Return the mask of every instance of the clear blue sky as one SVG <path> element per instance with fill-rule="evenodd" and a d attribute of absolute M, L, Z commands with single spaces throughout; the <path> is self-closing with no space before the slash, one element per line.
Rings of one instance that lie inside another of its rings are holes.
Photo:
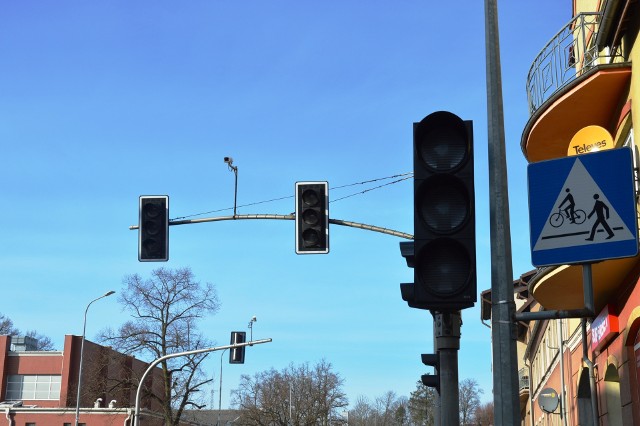
<path fill-rule="evenodd" d="M 425 368 L 419 356 L 432 350 L 432 321 L 428 312 L 408 308 L 400 296 L 399 284 L 414 279 L 399 252 L 397 237 L 332 225 L 329 255 L 297 256 L 294 252 L 294 221 L 233 221 L 171 227 L 170 261 L 164 265 L 137 262 L 137 232 L 127 228 L 137 223 L 139 194 L 168 194 L 173 218 L 233 207 L 233 176 L 222 160 L 231 155 L 239 169 L 239 205 L 293 195 L 296 180 L 326 180 L 334 187 L 412 171 L 412 124 L 435 110 L 449 110 L 475 123 L 478 277 L 479 292 L 490 287 L 484 23 L 484 2 L 384 1 L 127 1 L 96 2 L 62 1 L 3 2 L 0 8 L 0 139 L 1 143 L 0 192 L 0 279 L 3 296 L 0 310 L 22 330 L 34 329 L 50 337 L 61 350 L 64 334 L 81 334 L 86 303 L 111 289 L 120 292 L 125 274 L 148 274 L 153 268 L 190 266 L 199 280 L 216 284 L 223 307 L 218 314 L 201 322 L 202 331 L 220 344 L 227 344 L 231 330 L 244 330 L 255 314 L 254 338 L 273 337 L 273 343 L 248 349 L 245 365 L 223 365 L 223 408 L 240 375 L 326 358 L 342 376 L 352 405 L 360 395 L 373 399 L 389 390 L 408 397 Z M 514 276 L 530 270 L 525 163 L 518 144 L 528 115 L 524 83 L 533 58 L 571 17 L 570 1 L 503 2 L 499 2 L 501 53 L 511 208 Z M 412 180 L 332 203 L 329 216 L 413 233 Z M 491 400 L 491 350 L 489 329 L 481 325 L 479 306 L 464 311 L 460 357 L 460 379 L 475 378 L 485 392 L 482 400 Z M 113 296 L 91 305 L 86 332 L 90 340 L 105 325 L 117 326 L 127 319 Z M 293 212 L 293 197 L 281 201 L 239 208 L 239 214 Z M 207 373 L 216 376 L 216 406 L 220 355 L 214 354 L 206 364 Z M 361 185 L 330 192 L 333 200 L 375 185 Z M 198 217 L 231 214 L 229 210 Z"/>

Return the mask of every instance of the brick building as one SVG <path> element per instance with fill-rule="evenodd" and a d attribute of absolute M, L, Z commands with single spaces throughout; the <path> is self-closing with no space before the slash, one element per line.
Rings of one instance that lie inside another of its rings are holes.
<path fill-rule="evenodd" d="M 65 335 L 63 351 L 35 351 L 35 342 L 32 338 L 1 335 L 0 343 L 0 408 L 9 426 L 33 426 L 74 425 L 81 344 L 81 336 Z M 137 379 L 143 375 L 149 364 L 92 342 L 85 340 L 79 422 L 88 426 L 132 425 Z M 163 425 L 159 401 L 143 396 L 141 400 L 141 425 Z M 146 379 L 145 386 L 156 394 L 162 395 L 162 371 L 157 367 Z"/>

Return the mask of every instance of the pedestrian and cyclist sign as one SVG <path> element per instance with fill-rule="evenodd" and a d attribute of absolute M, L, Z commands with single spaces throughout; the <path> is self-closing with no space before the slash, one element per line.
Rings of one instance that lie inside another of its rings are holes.
<path fill-rule="evenodd" d="M 534 163 L 528 166 L 529 209 L 532 262 L 535 267 L 579 263 L 588 263 L 602 260 L 635 256 L 638 252 L 636 205 L 632 153 L 628 147 Z"/>

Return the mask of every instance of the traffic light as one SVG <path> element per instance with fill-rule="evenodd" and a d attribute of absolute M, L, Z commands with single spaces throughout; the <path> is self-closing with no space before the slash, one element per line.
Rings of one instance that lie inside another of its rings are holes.
<path fill-rule="evenodd" d="M 450 112 L 440 111 L 429 115 L 414 125 L 414 272 L 413 305 L 422 309 L 457 310 L 473 306 L 477 299 L 476 282 L 474 174 L 472 122 L 463 120 Z"/>
<path fill-rule="evenodd" d="M 434 374 L 426 374 L 421 376 L 421 380 L 423 384 L 428 387 L 435 387 L 439 392 L 440 388 L 439 361 L 439 354 L 421 354 L 421 357 L 423 364 L 434 367 Z"/>
<path fill-rule="evenodd" d="M 231 348 L 229 355 L 229 364 L 244 364 L 245 354 L 245 346 L 237 348 Z M 246 343 L 246 332 L 239 332 L 231 332 L 231 337 L 230 344 Z"/>
<path fill-rule="evenodd" d="M 138 257 L 139 261 L 167 261 L 168 257 L 169 231 L 168 233 L 169 201 L 169 196 L 140 196 L 139 201 L 139 234 Z"/>
<path fill-rule="evenodd" d="M 329 252 L 329 241 L 328 182 L 297 182 L 295 185 L 295 215 L 296 249 L 296 254 L 325 254 Z"/>

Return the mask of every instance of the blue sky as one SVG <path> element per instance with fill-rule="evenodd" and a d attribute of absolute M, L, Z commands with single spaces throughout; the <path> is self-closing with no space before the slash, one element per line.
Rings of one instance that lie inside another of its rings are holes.
<path fill-rule="evenodd" d="M 414 279 L 400 254 L 397 237 L 332 225 L 330 254 L 298 257 L 294 252 L 294 221 L 231 221 L 171 227 L 170 261 L 163 265 L 137 262 L 137 233 L 127 227 L 137 224 L 139 194 L 169 194 L 172 219 L 233 207 L 233 176 L 222 160 L 230 155 L 239 169 L 238 205 L 285 197 L 280 201 L 238 208 L 238 214 L 292 212 L 295 181 L 327 179 L 331 188 L 412 171 L 412 123 L 435 111 L 445 109 L 474 122 L 479 292 L 490 287 L 484 23 L 484 2 L 376 1 L 136 1 L 88 2 L 63 0 L 4 2 L 0 6 L 0 139 L 3 153 L 0 174 L 2 312 L 22 330 L 34 329 L 50 337 L 61 350 L 64 334 L 81 334 L 86 303 L 112 289 L 120 292 L 125 274 L 147 274 L 156 267 L 191 267 L 198 280 L 216 284 L 222 304 L 219 314 L 201 321 L 202 332 L 220 344 L 227 344 L 231 330 L 244 330 L 255 314 L 254 338 L 272 337 L 274 342 L 248 349 L 245 365 L 224 365 L 222 403 L 224 408 L 241 375 L 325 358 L 345 380 L 344 388 L 353 404 L 360 395 L 373 399 L 389 390 L 408 397 L 425 368 L 419 356 L 432 350 L 432 320 L 428 312 L 408 308 L 400 296 L 399 284 Z M 501 54 L 515 277 L 530 270 L 525 162 L 518 144 L 528 117 L 525 88 L 526 74 L 537 53 L 571 17 L 571 3 L 545 0 L 534 2 L 499 2 Z M 331 203 L 329 216 L 413 233 L 412 180 Z M 491 400 L 491 331 L 481 324 L 479 306 L 463 311 L 459 379 L 475 378 L 484 391 L 483 401 Z M 86 328 L 91 340 L 104 325 L 118 326 L 127 319 L 113 296 L 92 305 Z M 220 356 L 214 353 L 206 363 L 207 373 L 216 377 L 215 405 L 217 409 Z M 359 185 L 329 192 L 333 200 L 375 185 Z M 195 217 L 228 216 L 230 209 Z"/>

